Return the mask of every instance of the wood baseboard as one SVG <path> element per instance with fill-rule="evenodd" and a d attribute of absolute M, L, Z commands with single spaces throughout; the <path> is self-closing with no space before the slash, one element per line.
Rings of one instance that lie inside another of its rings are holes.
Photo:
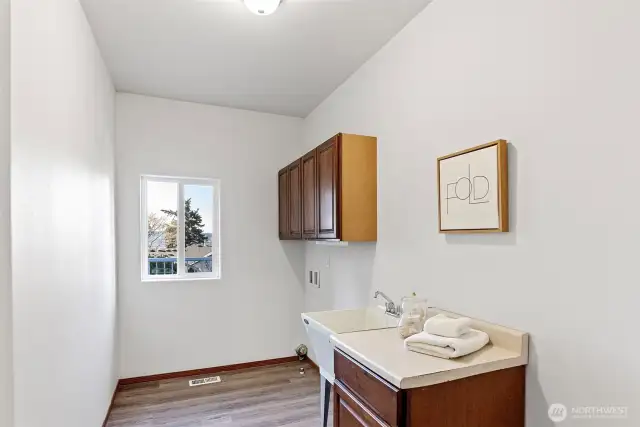
<path fill-rule="evenodd" d="M 113 392 L 113 393 L 110 404 L 107 411 L 105 418 L 103 422 L 102 427 L 106 427 L 107 423 L 113 407 L 116 396 L 116 394 L 120 386 L 120 381 L 119 379 Z"/>
<path fill-rule="evenodd" d="M 215 367 L 175 372 L 144 376 L 123 379 L 119 380 L 118 387 L 134 384 L 179 378 L 213 374 L 228 371 L 273 365 L 293 362 L 298 360 L 298 356 L 287 357 L 258 361 L 242 363 Z"/>

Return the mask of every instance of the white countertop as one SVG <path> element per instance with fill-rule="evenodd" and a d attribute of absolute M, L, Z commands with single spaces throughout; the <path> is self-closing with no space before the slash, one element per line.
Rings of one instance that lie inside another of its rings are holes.
<path fill-rule="evenodd" d="M 480 374 L 528 364 L 528 333 L 473 319 L 472 328 L 488 332 L 492 343 L 477 352 L 457 359 L 444 359 L 409 351 L 404 348 L 404 343 L 396 328 L 381 329 L 355 332 L 337 333 L 331 336 L 331 341 L 336 347 L 398 388 L 405 389 L 421 387 L 445 382 Z M 460 315 L 437 309 L 430 309 L 429 316 L 441 313 L 458 318 Z"/>

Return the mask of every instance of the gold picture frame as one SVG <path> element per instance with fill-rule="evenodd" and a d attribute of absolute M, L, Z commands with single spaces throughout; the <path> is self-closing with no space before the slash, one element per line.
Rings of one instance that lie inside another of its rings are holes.
<path fill-rule="evenodd" d="M 482 233 L 509 232 L 509 226 L 508 144 L 506 140 L 498 140 L 437 158 L 438 208 L 439 233 Z M 472 175 L 473 167 L 479 167 L 472 162 L 480 163 L 480 167 L 489 172 L 485 175 Z M 469 176 L 460 176 L 459 171 L 463 163 L 468 163 Z M 461 183 L 466 184 L 467 192 L 465 197 L 460 197 L 457 190 Z M 450 211 L 450 200 L 455 200 L 457 204 L 458 214 Z M 477 198 L 476 189 L 480 186 L 487 191 L 481 198 Z M 474 220 L 473 209 L 482 214 Z M 493 146 L 496 152 L 495 167 L 493 163 Z M 443 194 L 446 205 L 443 220 Z M 441 183 L 444 174 L 448 182 Z M 455 163 L 446 161 L 455 158 Z M 457 177 L 455 182 L 452 182 L 452 177 Z M 473 205 L 482 205 L 472 209 Z M 466 224 L 462 227 L 455 224 Z M 445 187 L 443 193 L 443 183 Z"/>

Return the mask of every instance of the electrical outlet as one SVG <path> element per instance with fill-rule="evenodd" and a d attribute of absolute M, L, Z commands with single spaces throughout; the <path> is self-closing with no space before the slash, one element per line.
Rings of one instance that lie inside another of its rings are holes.
<path fill-rule="evenodd" d="M 308 273 L 307 280 L 307 284 L 311 285 L 317 288 L 320 288 L 320 272 L 317 270 L 308 270 L 307 275 Z"/>

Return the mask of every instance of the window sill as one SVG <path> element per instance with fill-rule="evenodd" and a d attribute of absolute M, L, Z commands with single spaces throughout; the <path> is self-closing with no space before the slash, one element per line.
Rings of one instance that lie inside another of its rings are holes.
<path fill-rule="evenodd" d="M 157 283 L 180 282 L 187 282 L 210 281 L 216 281 L 221 280 L 221 277 L 216 277 L 213 276 L 209 277 L 195 277 L 191 278 L 185 277 L 158 278 L 145 278 L 141 279 L 141 283 Z"/>

